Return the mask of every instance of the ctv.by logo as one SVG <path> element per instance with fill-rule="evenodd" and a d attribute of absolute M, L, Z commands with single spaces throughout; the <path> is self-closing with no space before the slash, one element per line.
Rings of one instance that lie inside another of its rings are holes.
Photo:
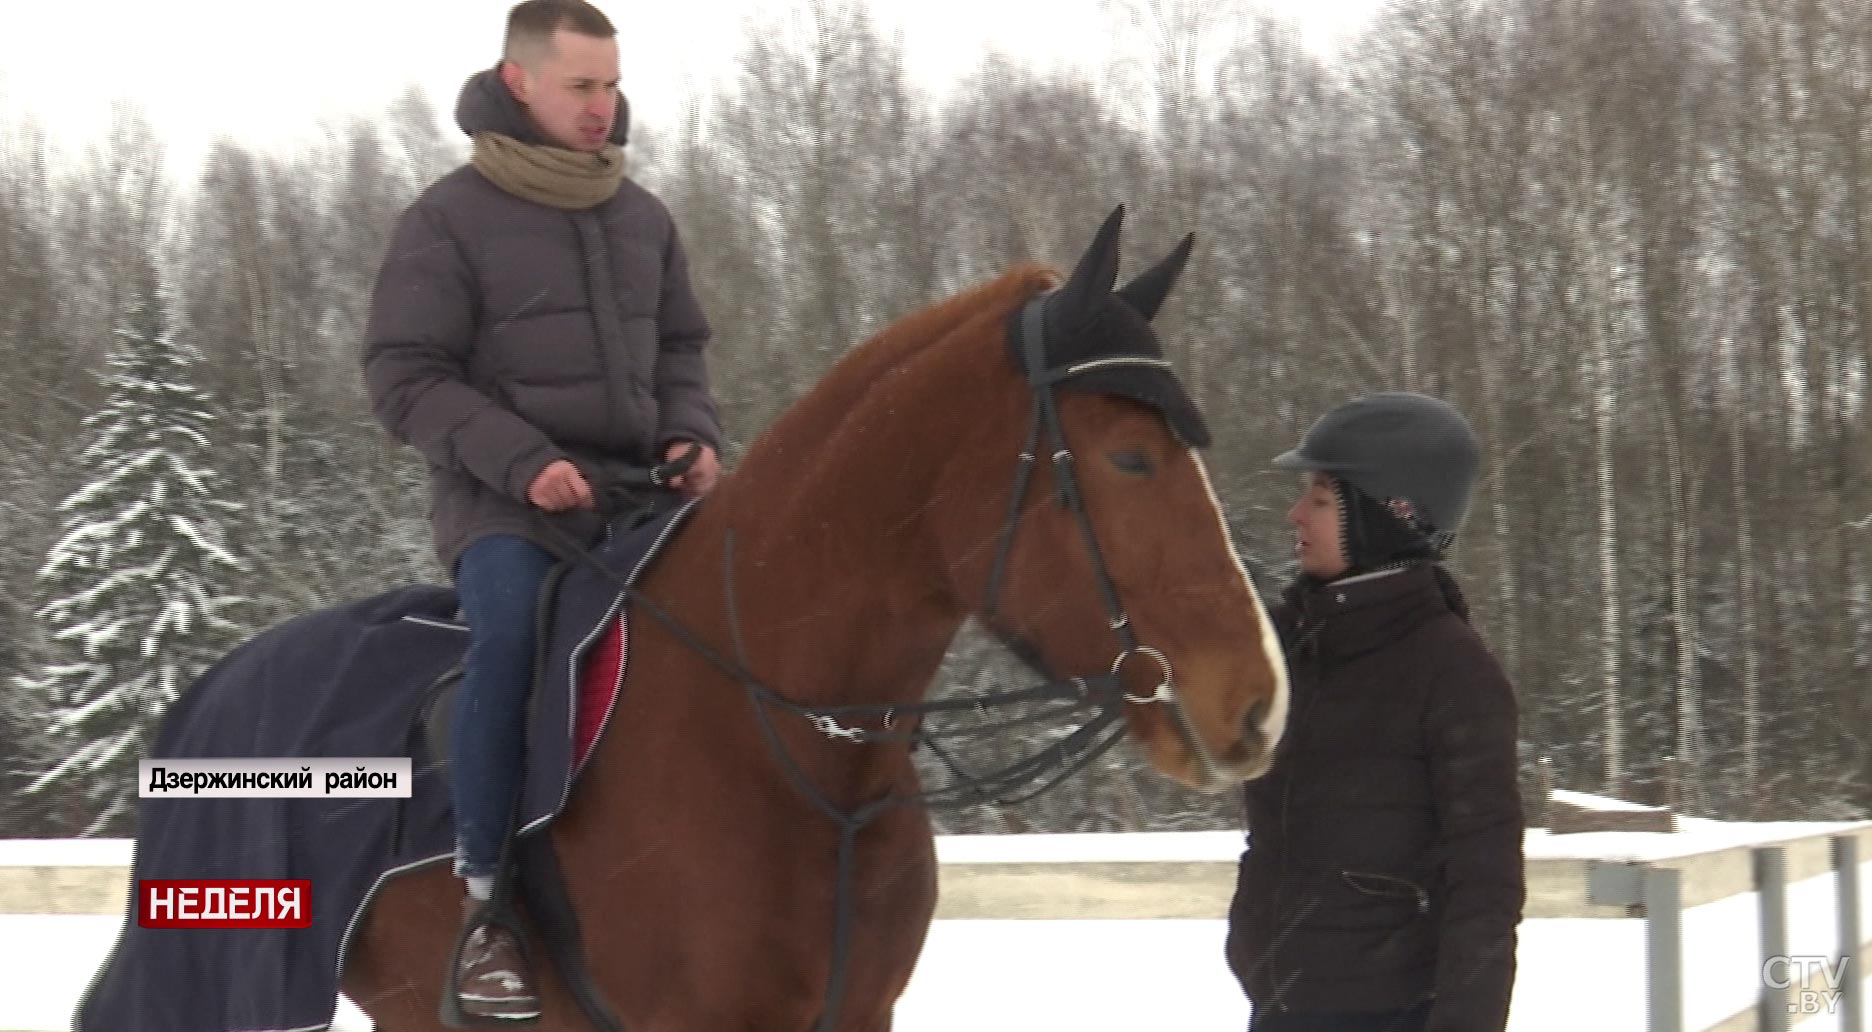
<path fill-rule="evenodd" d="M 1764 961 L 1762 972 L 1764 986 L 1788 992 L 1787 1013 L 1801 1015 L 1834 1014 L 1839 1003 L 1848 961 L 1846 957 L 1831 958 L 1816 956 L 1773 956 Z"/>

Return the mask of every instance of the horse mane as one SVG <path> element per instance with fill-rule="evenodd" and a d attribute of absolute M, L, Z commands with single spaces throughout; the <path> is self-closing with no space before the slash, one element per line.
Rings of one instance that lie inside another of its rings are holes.
<path fill-rule="evenodd" d="M 831 411 L 850 412 L 878 380 L 913 358 L 933 342 L 942 339 L 969 322 L 984 315 L 998 319 L 1041 290 L 1057 286 L 1062 279 L 1057 271 L 1039 263 L 1023 263 L 994 279 L 965 290 L 893 322 L 843 355 L 810 391 L 781 414 L 768 433 L 829 406 Z"/>

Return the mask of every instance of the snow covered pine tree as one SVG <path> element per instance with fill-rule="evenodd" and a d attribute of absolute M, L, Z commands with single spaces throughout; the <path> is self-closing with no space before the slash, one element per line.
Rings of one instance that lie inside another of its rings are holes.
<path fill-rule="evenodd" d="M 88 417 L 76 465 L 89 479 L 61 503 L 62 529 L 37 576 L 45 660 L 38 676 L 17 679 L 25 704 L 43 714 L 46 730 L 26 793 L 41 795 L 53 813 L 83 815 L 64 832 L 87 836 L 132 834 L 138 758 L 166 708 L 197 675 L 237 643 L 245 629 L 232 619 L 243 600 L 223 593 L 243 564 L 224 544 L 226 526 L 242 507 L 218 496 L 219 479 L 211 465 L 209 405 L 191 378 L 199 354 L 169 332 L 162 299 L 145 290 L 129 307 L 99 378 L 109 395 L 102 409 Z"/>

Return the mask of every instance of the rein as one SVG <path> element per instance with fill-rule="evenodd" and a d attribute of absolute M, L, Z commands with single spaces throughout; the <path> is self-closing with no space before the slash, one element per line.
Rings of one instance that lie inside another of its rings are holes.
<path fill-rule="evenodd" d="M 1027 801 L 1059 785 L 1119 742 L 1124 704 L 1166 703 L 1207 779 L 1217 770 L 1174 691 L 1171 666 L 1161 651 L 1139 643 L 1119 599 L 1083 500 L 1059 418 L 1055 389 L 1061 382 L 1089 369 L 1123 365 L 1168 366 L 1165 361 L 1144 356 L 1119 356 L 1048 369 L 1044 362 L 1044 306 L 1050 290 L 1027 301 L 1020 318 L 1023 353 L 1034 404 L 1026 442 L 1018 458 L 1012 495 L 990 572 L 984 613 L 988 629 L 1020 660 L 1045 680 L 1032 687 L 910 703 L 809 706 L 794 702 L 765 685 L 750 671 L 738 616 L 732 527 L 724 540 L 724 598 L 734 657 L 725 657 L 562 531 L 543 519 L 539 523 L 576 557 L 608 580 L 702 659 L 741 684 L 749 695 L 763 735 L 791 783 L 839 828 L 832 951 L 824 1006 L 814 1032 L 830 1032 L 839 1018 L 851 956 L 856 834 L 882 814 L 900 805 L 949 810 L 991 802 L 1001 806 Z M 1072 511 L 1089 552 L 1098 585 L 1119 650 L 1108 672 L 1062 678 L 1053 676 L 1038 649 L 1027 639 L 997 626 L 1001 591 L 1043 431 L 1051 448 L 1059 505 Z M 802 718 L 828 740 L 856 744 L 907 743 L 911 749 L 926 745 L 956 779 L 947 785 L 911 793 L 892 792 L 846 811 L 827 798 L 785 746 L 770 713 L 775 708 Z M 1098 711 L 1068 735 L 1032 755 L 985 774 L 967 774 L 941 746 L 939 740 L 981 737 L 1094 708 Z M 946 713 L 973 713 L 985 718 L 993 708 L 1032 703 L 1050 703 L 1038 712 L 959 729 L 930 730 L 921 726 L 922 717 Z M 1149 695 L 1126 693 L 1119 670 L 1134 655 L 1156 660 L 1163 678 Z M 672 462 L 615 478 L 612 487 L 665 486 L 694 460 L 693 452 Z"/>

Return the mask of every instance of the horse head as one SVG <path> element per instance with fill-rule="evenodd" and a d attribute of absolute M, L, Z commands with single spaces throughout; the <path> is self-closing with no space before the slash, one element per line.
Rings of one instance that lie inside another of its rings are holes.
<path fill-rule="evenodd" d="M 1287 691 L 1284 657 L 1251 580 L 1231 543 L 1219 503 L 1197 450 L 1210 442 L 1201 414 L 1172 371 L 1151 324 L 1189 257 L 1193 236 L 1121 289 L 1115 289 L 1122 208 L 1112 212 L 1064 285 L 1029 297 L 1003 319 L 996 373 L 975 385 L 976 433 L 997 439 L 959 448 L 937 497 L 982 496 L 985 485 L 1001 485 L 947 529 L 949 565 L 962 597 L 975 599 L 975 617 L 1046 676 L 1115 673 L 1124 684 L 1128 727 L 1159 771 L 1191 787 L 1215 791 L 1266 772 L 1286 720 Z"/>

